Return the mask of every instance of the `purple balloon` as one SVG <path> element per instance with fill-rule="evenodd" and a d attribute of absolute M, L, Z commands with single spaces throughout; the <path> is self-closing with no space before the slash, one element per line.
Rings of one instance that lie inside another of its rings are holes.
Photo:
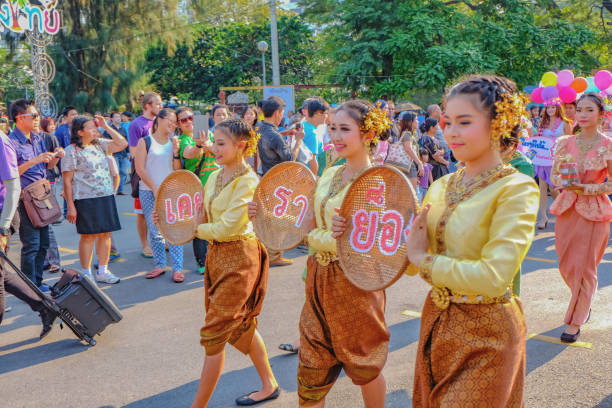
<path fill-rule="evenodd" d="M 560 87 L 559 90 L 559 98 L 565 103 L 570 103 L 576 100 L 577 94 L 577 93 L 573 88 L 569 87 Z"/>
<path fill-rule="evenodd" d="M 594 77 L 594 82 L 597 87 L 601 90 L 607 90 L 612 84 L 612 73 L 606 70 L 602 70 L 602 71 L 597 72 Z"/>
<path fill-rule="evenodd" d="M 542 97 L 545 101 L 553 99 L 559 97 L 559 91 L 557 87 L 555 86 L 546 86 L 542 91 L 541 95 Z"/>
<path fill-rule="evenodd" d="M 569 87 L 573 81 L 574 79 L 574 74 L 569 70 L 561 70 L 557 75 L 557 86 L 562 87 Z"/>

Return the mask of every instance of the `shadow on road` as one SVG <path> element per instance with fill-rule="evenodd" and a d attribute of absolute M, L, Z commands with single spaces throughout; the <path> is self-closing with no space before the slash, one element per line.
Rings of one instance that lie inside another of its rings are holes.
<path fill-rule="evenodd" d="M 612 394 L 610 394 L 601 401 L 600 403 L 593 407 L 594 408 L 612 408 Z"/>
<path fill-rule="evenodd" d="M 526 364 L 527 367 L 526 372 L 527 376 L 533 371 L 549 362 L 569 346 L 546 342 L 534 339 L 529 339 L 526 344 L 527 359 Z M 553 337 L 558 339 L 565 328 L 565 324 L 542 334 L 548 336 Z"/>
<path fill-rule="evenodd" d="M 86 351 L 88 347 L 72 339 L 64 339 L 55 342 L 42 345 L 38 347 L 26 349 L 12 353 L 1 356 L 0 373 L 1 374 L 44 363 Z M 13 348 L 18 346 L 13 345 L 3 346 Z M 29 340 L 22 343 L 28 344 Z"/>

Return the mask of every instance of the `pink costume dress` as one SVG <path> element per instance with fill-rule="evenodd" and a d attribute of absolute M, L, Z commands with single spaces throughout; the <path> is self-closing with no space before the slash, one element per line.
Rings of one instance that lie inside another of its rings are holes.
<path fill-rule="evenodd" d="M 557 119 L 555 123 L 556 127 L 552 130 L 547 128 L 542 130 L 540 135 L 539 133 L 538 136 L 554 139 L 558 139 L 559 137 L 563 135 L 565 121 Z M 543 166 L 535 165 L 534 167 L 535 175 L 540 179 L 545 180 L 548 185 L 556 185 L 551 180 L 551 172 L 552 166 Z"/>
<path fill-rule="evenodd" d="M 584 194 L 578 194 L 569 190 L 563 190 L 551 207 L 550 212 L 557 215 L 555 230 L 555 245 L 559 260 L 559 270 L 565 282 L 571 290 L 572 294 L 565 318 L 565 323 L 579 326 L 585 323 L 588 317 L 592 300 L 597 288 L 597 267 L 602 258 L 608 242 L 610 231 L 609 223 L 612 219 L 612 203 L 607 195 L 612 191 L 612 181 L 604 182 L 608 176 L 607 161 L 612 159 L 612 138 L 603 135 L 598 145 L 582 153 L 576 143 L 577 136 L 566 136 L 558 139 L 551 179 L 554 184 L 561 185 L 559 170 L 560 162 L 565 159 L 578 164 L 580 183 L 586 185 Z"/>

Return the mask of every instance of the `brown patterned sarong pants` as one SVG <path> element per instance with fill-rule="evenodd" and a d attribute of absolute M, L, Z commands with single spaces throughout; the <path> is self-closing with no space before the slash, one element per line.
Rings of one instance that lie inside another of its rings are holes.
<path fill-rule="evenodd" d="M 205 287 L 205 307 L 206 311 L 205 324 L 200 331 L 201 343 L 205 348 L 207 355 L 214 355 L 220 353 L 228 342 L 244 354 L 248 354 L 257 323 L 256 318 L 261 310 L 267 284 L 269 263 L 267 253 L 265 249 L 258 239 L 251 238 L 237 241 L 218 243 L 210 243 L 206 260 Z"/>
<path fill-rule="evenodd" d="M 368 292 L 358 288 L 347 280 L 337 261 L 325 266 L 319 265 L 314 255 L 307 259 L 306 299 L 300 318 L 300 341 L 298 375 L 298 393 L 301 405 L 312 405 L 322 400 L 330 390 L 343 368 L 355 385 L 364 385 L 377 378 L 386 362 L 388 351 L 389 333 L 384 318 L 385 298 L 384 291 Z"/>
<path fill-rule="evenodd" d="M 413 395 L 413 408 L 461 407 L 490 408 L 523 407 L 523 390 L 526 371 L 525 359 L 526 329 L 521 302 L 515 297 L 505 303 L 483 304 L 472 305 L 451 303 L 447 309 L 439 309 L 428 296 L 423 309 L 419 342 L 415 367 L 415 379 Z"/>

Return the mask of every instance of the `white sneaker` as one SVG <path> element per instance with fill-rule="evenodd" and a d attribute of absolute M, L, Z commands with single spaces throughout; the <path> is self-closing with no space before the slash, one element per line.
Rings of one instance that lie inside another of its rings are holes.
<path fill-rule="evenodd" d="M 102 274 L 100 273 L 96 273 L 96 281 L 98 282 L 111 284 L 115 284 L 120 282 L 120 279 L 109 271 L 106 271 L 108 272 Z"/>
<path fill-rule="evenodd" d="M 90 270 L 88 273 L 86 270 L 81 270 L 80 274 L 84 276 L 86 276 L 92 280 L 93 282 L 94 280 L 94 278 Z"/>

